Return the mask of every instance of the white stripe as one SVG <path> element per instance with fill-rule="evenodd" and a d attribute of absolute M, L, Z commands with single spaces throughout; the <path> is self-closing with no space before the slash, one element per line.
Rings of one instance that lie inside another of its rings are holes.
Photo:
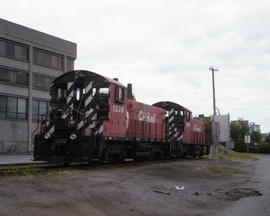
<path fill-rule="evenodd" d="M 173 115 L 169 120 L 169 124 L 170 123 L 173 121 L 174 117 Z"/>
<path fill-rule="evenodd" d="M 175 139 L 178 135 L 179 136 L 180 133 L 179 132 L 175 134 L 174 133 L 174 137 Z"/>
<path fill-rule="evenodd" d="M 68 104 L 72 98 L 73 96 L 73 91 L 67 96 L 67 100 L 66 104 Z"/>
<path fill-rule="evenodd" d="M 66 113 L 63 113 L 61 117 L 62 119 L 66 119 L 67 115 Z"/>
<path fill-rule="evenodd" d="M 97 118 L 97 114 L 96 114 L 90 119 L 92 120 L 96 120 Z"/>
<path fill-rule="evenodd" d="M 101 125 L 101 127 L 95 132 L 95 136 L 97 134 L 101 134 L 103 131 L 103 125 Z"/>
<path fill-rule="evenodd" d="M 87 117 L 94 111 L 92 108 L 85 113 L 85 117 Z M 83 125 L 84 121 L 80 121 L 78 125 L 77 126 L 78 131 L 84 124 Z M 95 116 L 92 117 L 92 118 L 93 119 Z"/>
<path fill-rule="evenodd" d="M 89 110 L 85 113 L 86 117 L 87 117 L 95 110 L 91 108 L 89 109 L 91 110 Z"/>
<path fill-rule="evenodd" d="M 91 131 L 92 128 L 94 128 L 95 124 L 93 123 L 89 125 L 86 129 L 86 130 Z"/>
<path fill-rule="evenodd" d="M 85 101 L 85 107 L 92 101 L 93 97 L 91 94 Z"/>
<path fill-rule="evenodd" d="M 88 93 L 92 88 L 93 81 L 91 81 L 88 85 L 85 90 L 85 93 Z"/>
<path fill-rule="evenodd" d="M 96 122 L 94 122 L 88 126 L 91 128 L 94 128 L 96 126 Z"/>
<path fill-rule="evenodd" d="M 174 112 L 174 108 L 173 108 L 169 111 L 169 115 L 170 115 Z"/>
<path fill-rule="evenodd" d="M 83 120 L 82 122 L 81 120 L 77 126 L 78 131 L 84 124 Z"/>
<path fill-rule="evenodd" d="M 68 82 L 67 86 L 67 90 L 69 90 L 73 84 L 73 82 Z"/>
<path fill-rule="evenodd" d="M 53 126 L 47 133 L 51 134 L 54 133 L 55 126 L 53 124 Z"/>

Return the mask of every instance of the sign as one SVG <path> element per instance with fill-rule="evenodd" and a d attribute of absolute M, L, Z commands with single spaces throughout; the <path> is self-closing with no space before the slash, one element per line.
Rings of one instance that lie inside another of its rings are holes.
<path fill-rule="evenodd" d="M 235 143 L 231 141 L 227 142 L 226 143 L 226 148 L 233 149 L 235 148 Z"/>
<path fill-rule="evenodd" d="M 245 135 L 245 143 L 249 144 L 250 142 L 250 135 Z"/>
<path fill-rule="evenodd" d="M 230 118 L 229 114 L 225 115 L 218 115 L 214 116 L 214 121 L 217 125 L 217 129 L 216 130 L 218 134 L 219 142 L 229 142 L 230 140 Z"/>

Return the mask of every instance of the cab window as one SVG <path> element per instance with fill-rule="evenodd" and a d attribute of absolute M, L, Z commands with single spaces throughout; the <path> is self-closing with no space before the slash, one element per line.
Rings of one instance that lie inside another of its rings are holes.
<path fill-rule="evenodd" d="M 115 101 L 120 103 L 124 103 L 124 99 L 125 97 L 124 92 L 124 88 L 120 87 L 121 86 L 116 86 L 115 89 Z"/>
<path fill-rule="evenodd" d="M 99 91 L 100 94 L 109 94 L 109 88 L 100 88 Z"/>
<path fill-rule="evenodd" d="M 190 112 L 186 112 L 186 121 L 189 122 L 191 117 L 191 116 Z"/>
<path fill-rule="evenodd" d="M 58 101 L 60 101 L 66 98 L 66 90 L 61 88 L 58 88 L 57 91 L 57 97 Z"/>

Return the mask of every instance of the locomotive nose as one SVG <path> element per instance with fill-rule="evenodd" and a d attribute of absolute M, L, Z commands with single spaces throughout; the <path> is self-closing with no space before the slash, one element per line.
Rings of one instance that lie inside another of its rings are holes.
<path fill-rule="evenodd" d="M 62 155 L 60 154 L 65 154 L 67 150 L 68 146 L 68 140 L 64 138 L 57 138 L 59 139 L 55 139 L 54 143 L 51 146 L 51 151 L 53 152 Z"/>

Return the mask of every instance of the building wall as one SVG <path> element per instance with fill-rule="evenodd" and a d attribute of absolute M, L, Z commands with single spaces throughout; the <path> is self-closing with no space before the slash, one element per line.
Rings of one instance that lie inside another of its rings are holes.
<path fill-rule="evenodd" d="M 1 19 L 0 20 L 0 129 L 0 152 L 28 152 L 33 150 L 32 136 L 37 129 L 39 116 L 49 109 L 49 92 L 50 82 L 55 78 L 67 71 L 74 69 L 74 62 L 76 58 L 76 44 L 26 27 Z"/>
<path fill-rule="evenodd" d="M 253 133 L 251 132 L 256 132 L 260 133 L 260 125 L 255 124 L 255 122 L 250 122 L 250 132 Z"/>

